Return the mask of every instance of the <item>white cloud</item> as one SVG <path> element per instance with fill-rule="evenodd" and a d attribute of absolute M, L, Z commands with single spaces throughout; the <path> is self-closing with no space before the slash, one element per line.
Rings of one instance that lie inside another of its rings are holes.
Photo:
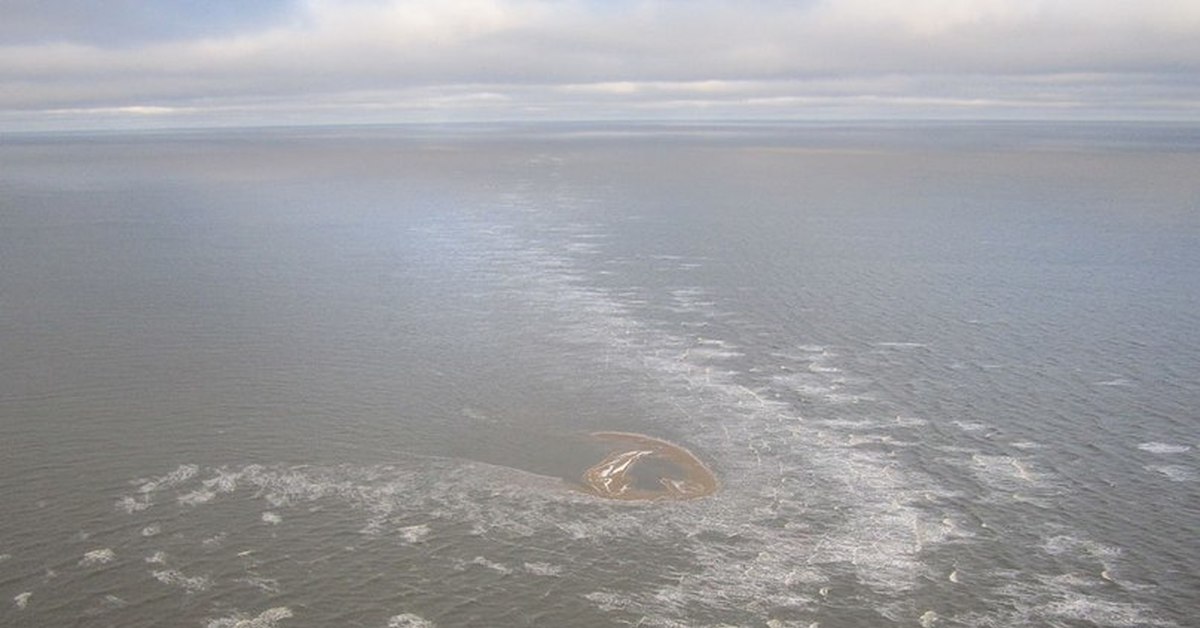
<path fill-rule="evenodd" d="M 633 116 L 644 108 L 734 111 L 739 103 L 750 116 L 788 103 L 795 108 L 840 101 L 860 111 L 864 102 L 901 111 L 999 107 L 1006 111 L 1080 104 L 1099 112 L 1108 103 L 1123 111 L 1140 103 L 1189 116 L 1200 93 L 1200 2 L 1189 0 L 826 0 L 812 3 L 651 0 L 603 3 L 539 0 L 307 0 L 276 23 L 230 35 L 113 46 L 67 42 L 0 45 L 0 106 L 7 120 L 29 118 L 42 111 L 178 108 L 189 116 L 206 107 L 213 111 L 273 106 L 290 98 L 298 109 L 335 107 L 349 95 L 365 108 L 396 110 L 478 107 L 479 115 L 518 115 L 529 108 L 560 110 L 563 117 L 586 116 L 588 106 L 610 114 L 623 102 Z M 1053 77 L 1096 76 L 1083 88 L 1068 89 Z M 990 82 L 1008 87 L 1009 93 L 993 93 Z"/>

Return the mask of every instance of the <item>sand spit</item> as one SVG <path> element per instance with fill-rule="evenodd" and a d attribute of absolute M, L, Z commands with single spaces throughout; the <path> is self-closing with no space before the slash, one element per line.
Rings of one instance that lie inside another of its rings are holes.
<path fill-rule="evenodd" d="M 586 491 L 600 497 L 624 500 L 691 499 L 709 495 L 717 490 L 718 484 L 712 472 L 690 451 L 672 443 L 641 434 L 620 432 L 597 432 L 590 435 L 593 439 L 614 445 L 613 451 L 599 463 L 587 469 L 582 479 Z M 653 467 L 648 475 L 643 469 Z"/>

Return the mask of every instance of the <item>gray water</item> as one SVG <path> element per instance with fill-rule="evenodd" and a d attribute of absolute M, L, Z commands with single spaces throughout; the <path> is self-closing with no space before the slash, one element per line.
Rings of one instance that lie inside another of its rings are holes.
<path fill-rule="evenodd" d="M 0 136 L 0 624 L 8 626 L 771 626 L 1193 626 L 1200 585 L 1200 128 L 1145 125 L 864 125 L 458 126 Z M 612 502 L 578 491 L 579 476 L 605 454 L 589 432 L 638 432 L 684 445 L 710 466 L 722 483 L 715 495 L 690 501 Z"/>

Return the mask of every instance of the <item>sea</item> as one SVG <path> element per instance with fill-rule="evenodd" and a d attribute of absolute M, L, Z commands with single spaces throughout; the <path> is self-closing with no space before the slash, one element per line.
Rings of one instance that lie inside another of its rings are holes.
<path fill-rule="evenodd" d="M 1200 608 L 1200 125 L 1166 123 L 914 122 L 594 123 L 458 124 L 0 134 L 0 626 L 366 627 L 820 627 L 1195 626 Z M 585 489 L 583 476 L 611 452 L 610 431 L 678 445 L 713 473 L 715 491 L 690 498 L 611 499 Z"/>

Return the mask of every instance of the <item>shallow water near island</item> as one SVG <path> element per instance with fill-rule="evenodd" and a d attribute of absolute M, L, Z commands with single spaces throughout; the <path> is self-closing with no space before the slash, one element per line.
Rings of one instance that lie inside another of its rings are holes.
<path fill-rule="evenodd" d="M 1151 125 L 967 125 L 837 125 L 416 127 L 6 137 L 0 147 L 0 498 L 0 622 L 5 625 L 538 626 L 1188 625 L 1200 591 L 1200 553 L 1192 542 L 1200 503 L 1200 384 L 1200 210 L 1200 131 Z M 631 501 L 588 490 L 588 477 L 652 495 Z M 700 477 L 701 491 L 656 494 Z"/>

